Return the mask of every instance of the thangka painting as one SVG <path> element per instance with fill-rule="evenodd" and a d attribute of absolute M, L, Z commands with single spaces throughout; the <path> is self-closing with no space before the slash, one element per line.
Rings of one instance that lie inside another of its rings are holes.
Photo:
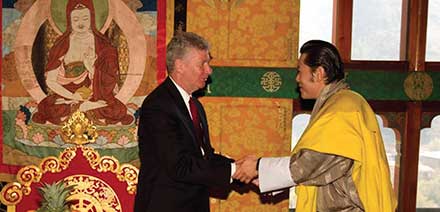
<path fill-rule="evenodd" d="M 115 156 L 122 163 L 138 164 L 137 141 L 137 131 L 138 109 L 144 98 L 157 84 L 163 76 L 164 68 L 160 67 L 164 45 L 158 45 L 158 37 L 165 36 L 164 30 L 159 27 L 164 15 L 160 8 L 165 8 L 162 1 L 147 0 L 2 0 L 2 65 L 1 69 L 2 121 L 2 133 L 0 171 L 0 179 L 6 180 L 22 166 L 37 163 L 44 157 L 56 155 L 69 145 L 61 137 L 61 129 L 65 120 L 75 111 L 82 111 L 97 127 L 99 135 L 95 143 L 89 144 L 102 154 Z"/>

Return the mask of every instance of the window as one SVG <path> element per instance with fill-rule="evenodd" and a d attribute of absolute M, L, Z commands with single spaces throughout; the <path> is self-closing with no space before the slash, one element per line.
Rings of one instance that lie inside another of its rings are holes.
<path fill-rule="evenodd" d="M 440 139 L 440 116 L 435 116 L 431 123 L 431 128 L 425 128 L 421 130 L 420 139 L 420 148 L 418 170 L 418 178 L 417 201 L 417 208 L 440 208 Z"/>
<path fill-rule="evenodd" d="M 383 117 L 376 115 L 384 144 L 385 149 L 389 166 L 392 185 L 395 191 L 398 186 L 399 185 L 395 185 L 395 183 L 398 179 L 399 170 L 400 164 L 399 165 L 400 159 L 400 154 L 398 151 L 400 148 L 400 140 L 399 142 L 397 138 L 401 136 L 397 136 L 395 131 L 391 128 L 384 126 L 384 124 Z"/>
<path fill-rule="evenodd" d="M 299 49 L 307 40 L 318 39 L 323 40 L 331 42 L 332 38 L 332 29 L 333 5 L 333 1 L 311 0 L 300 0 L 300 16 L 299 45 Z"/>
<path fill-rule="evenodd" d="M 440 62 L 440 36 L 439 38 L 440 32 L 440 15 L 438 12 L 440 9 L 440 0 L 429 0 L 428 5 L 428 16 L 427 29 L 426 52 L 426 61 L 433 61 Z"/>
<path fill-rule="evenodd" d="M 402 18 L 402 0 L 371 0 L 367 1 L 363 0 L 353 0 L 353 7 L 352 37 L 351 58 L 353 60 L 400 60 L 401 16 Z"/>

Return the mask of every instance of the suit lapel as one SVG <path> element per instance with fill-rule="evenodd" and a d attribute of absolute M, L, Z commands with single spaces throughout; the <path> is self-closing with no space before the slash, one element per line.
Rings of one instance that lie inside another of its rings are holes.
<path fill-rule="evenodd" d="M 193 145 L 198 149 L 199 149 L 199 145 L 196 138 L 195 133 L 194 135 L 195 130 L 190 115 L 182 97 L 177 89 L 177 88 L 173 83 L 169 77 L 167 77 L 167 78 L 164 82 L 165 85 L 172 98 L 175 103 L 175 110 L 177 115 L 183 122 L 185 127 L 191 136 L 193 141 Z"/>

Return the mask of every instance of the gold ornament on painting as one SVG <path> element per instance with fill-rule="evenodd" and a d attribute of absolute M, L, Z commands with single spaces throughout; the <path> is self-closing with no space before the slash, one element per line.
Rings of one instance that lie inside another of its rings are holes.
<path fill-rule="evenodd" d="M 273 93 L 277 91 L 278 91 L 282 84 L 282 79 L 280 75 L 276 72 L 271 71 L 267 72 L 261 77 L 261 79 L 260 83 L 262 87 L 266 92 Z"/>
<path fill-rule="evenodd" d="M 421 71 L 414 71 L 408 75 L 404 82 L 404 90 L 407 96 L 412 100 L 416 101 L 420 101 L 428 99 L 431 95 L 433 90 L 433 81 L 430 75 L 425 72 Z"/>
<path fill-rule="evenodd" d="M 139 173 L 138 169 L 134 166 L 130 164 L 124 164 L 120 165 L 118 160 L 111 156 L 106 156 L 100 157 L 98 153 L 92 148 L 88 147 L 82 147 L 84 157 L 89 161 L 91 167 L 99 172 L 110 172 L 115 173 L 118 180 L 127 183 L 127 192 L 130 194 L 135 194 L 136 190 L 138 173 Z"/>
<path fill-rule="evenodd" d="M 95 141 L 98 135 L 96 128 L 91 121 L 87 118 L 83 112 L 75 111 L 64 124 L 62 128 L 62 132 L 61 136 L 65 142 L 80 145 L 96 142 Z"/>
<path fill-rule="evenodd" d="M 70 147 L 61 152 L 59 157 L 50 156 L 43 159 L 39 166 L 31 165 L 26 166 L 20 169 L 16 176 L 18 182 L 9 183 L 2 188 L 0 195 L 0 199 L 3 204 L 10 206 L 15 206 L 22 200 L 23 196 L 31 194 L 31 183 L 39 183 L 44 173 L 59 173 L 68 168 L 70 163 L 77 155 L 78 148 L 82 149 L 82 156 L 88 161 L 91 168 L 99 172 L 113 172 L 118 180 L 127 184 L 127 193 L 133 196 L 136 192 L 137 180 L 139 171 L 136 167 L 130 164 L 119 164 L 118 160 L 111 156 L 101 156 L 91 147 L 87 147 L 82 145 L 95 141 L 98 135 L 95 127 L 92 122 L 87 119 L 84 113 L 77 111 L 71 115 L 62 128 L 62 134 L 61 135 L 66 142 L 76 144 L 77 146 Z M 99 185 L 99 193 L 87 193 L 83 192 L 71 193 L 70 199 L 74 201 L 73 208 L 78 211 L 82 211 L 82 208 L 93 208 L 97 211 L 122 211 L 120 203 L 116 195 L 109 185 L 104 186 L 100 179 L 93 176 L 84 175 L 79 178 L 77 174 L 63 179 L 68 185 L 73 184 L 78 185 L 74 188 L 74 192 L 79 191 L 83 187 L 91 188 L 95 185 Z M 104 193 L 107 199 L 98 197 Z"/>
<path fill-rule="evenodd" d="M 81 211 L 86 208 L 90 210 L 86 211 L 104 211 L 121 212 L 122 208 L 121 203 L 117 195 L 113 189 L 104 181 L 98 178 L 88 175 L 73 175 L 65 178 L 64 180 L 68 186 L 74 186 L 74 188 L 67 199 L 71 204 L 70 206 L 72 210 Z"/>
<path fill-rule="evenodd" d="M 44 158 L 38 167 L 34 165 L 29 165 L 24 167 L 19 170 L 16 176 L 18 182 L 9 183 L 2 188 L 0 195 L 0 199 L 3 204 L 10 206 L 16 205 L 20 202 L 24 195 L 29 195 L 31 192 L 31 184 L 40 182 L 43 175 L 48 172 L 51 173 L 58 173 L 66 169 L 71 161 L 76 155 L 76 147 L 70 147 L 61 152 L 59 158 L 51 156 Z"/>
<path fill-rule="evenodd" d="M 24 189 L 24 185 L 23 187 L 22 184 L 15 182 L 11 183 L 9 183 L 3 187 L 0 198 L 1 202 L 6 205 L 15 205 L 21 201 L 25 191 L 27 190 L 30 191 L 30 189 Z"/>

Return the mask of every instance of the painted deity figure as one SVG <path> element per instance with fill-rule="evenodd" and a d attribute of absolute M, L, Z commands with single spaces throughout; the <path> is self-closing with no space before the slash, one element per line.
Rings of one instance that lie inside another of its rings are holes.
<path fill-rule="evenodd" d="M 95 13 L 92 0 L 69 0 L 66 8 L 67 24 L 66 31 L 56 41 L 54 45 L 49 52 L 48 62 L 45 71 L 46 83 L 51 92 L 38 105 L 37 111 L 33 116 L 32 120 L 37 123 L 43 123 L 61 124 L 64 119 L 74 112 L 78 110 L 85 112 L 88 118 L 98 125 L 104 125 L 120 123 L 124 125 L 129 124 L 133 121 L 133 116 L 127 113 L 127 107 L 119 100 L 115 96 L 115 89 L 117 85 L 119 71 L 117 50 L 113 47 L 108 39 L 96 29 L 95 18 Z"/>

